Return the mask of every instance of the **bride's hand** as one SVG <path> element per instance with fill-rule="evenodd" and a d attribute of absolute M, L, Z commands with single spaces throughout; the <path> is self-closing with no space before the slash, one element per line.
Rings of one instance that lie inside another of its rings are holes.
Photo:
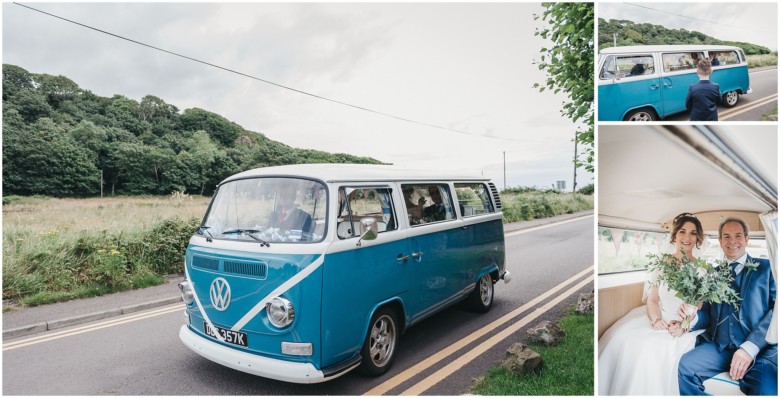
<path fill-rule="evenodd" d="M 658 330 L 667 330 L 669 326 L 668 325 L 663 319 L 659 318 L 657 318 L 651 325 L 653 329 Z"/>
<path fill-rule="evenodd" d="M 680 326 L 680 322 L 675 320 L 669 322 L 668 330 L 670 334 L 674 337 L 678 337 L 682 335 L 684 331 L 683 330 Z"/>
<path fill-rule="evenodd" d="M 682 303 L 679 308 L 678 311 L 678 315 L 682 318 L 695 314 L 698 309 L 700 308 L 701 304 L 697 305 L 693 305 L 686 303 Z"/>

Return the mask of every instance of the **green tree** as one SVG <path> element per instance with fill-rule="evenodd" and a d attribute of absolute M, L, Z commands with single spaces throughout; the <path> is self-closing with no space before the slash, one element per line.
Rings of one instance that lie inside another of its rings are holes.
<path fill-rule="evenodd" d="M 31 132 L 6 131 L 3 138 L 3 189 L 5 195 L 44 195 L 58 197 L 80 197 L 94 195 L 99 189 L 99 173 L 94 164 L 94 159 L 89 150 L 78 145 L 65 134 L 49 118 L 42 118 L 31 127 Z"/>
<path fill-rule="evenodd" d="M 214 113 L 197 108 L 186 109 L 179 119 L 181 125 L 184 130 L 194 132 L 200 130 L 206 131 L 210 136 L 213 139 L 225 146 L 232 146 L 234 142 L 239 136 L 241 132 L 241 128 L 223 117 Z"/>
<path fill-rule="evenodd" d="M 541 91 L 549 89 L 557 93 L 562 91 L 568 95 L 569 99 L 565 101 L 561 113 L 574 122 L 585 125 L 577 131 L 575 139 L 582 147 L 585 160 L 576 159 L 577 165 L 584 165 L 587 170 L 593 172 L 594 150 L 594 122 L 593 107 L 594 93 L 593 89 L 594 41 L 594 3 L 542 3 L 546 9 L 540 18 L 550 25 L 541 31 L 537 29 L 535 35 L 552 41 L 553 47 L 542 49 L 541 61 L 537 63 L 539 68 L 547 73 L 547 81 L 542 84 L 537 83 L 533 85 Z M 540 19 L 537 14 L 534 19 Z"/>

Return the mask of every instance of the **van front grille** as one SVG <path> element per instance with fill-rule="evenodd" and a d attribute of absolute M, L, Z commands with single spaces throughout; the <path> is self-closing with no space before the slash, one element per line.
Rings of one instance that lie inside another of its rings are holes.
<path fill-rule="evenodd" d="M 233 261 L 224 261 L 224 272 L 236 274 L 245 275 L 262 278 L 265 278 L 267 275 L 267 265 L 264 263 L 256 263 Z"/>
<path fill-rule="evenodd" d="M 198 268 L 207 269 L 216 271 L 219 267 L 219 260 L 203 257 L 197 256 L 193 256 L 192 261 L 192 266 Z"/>

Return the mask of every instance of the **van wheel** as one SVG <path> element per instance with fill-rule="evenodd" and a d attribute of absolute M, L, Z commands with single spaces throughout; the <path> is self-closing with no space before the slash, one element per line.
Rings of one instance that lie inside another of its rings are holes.
<path fill-rule="evenodd" d="M 492 305 L 494 293 L 494 284 L 490 274 L 484 274 L 479 280 L 474 290 L 468 298 L 469 304 L 472 310 L 481 313 L 485 313 L 489 311 Z"/>
<path fill-rule="evenodd" d="M 731 108 L 736 106 L 739 100 L 739 93 L 736 91 L 730 91 L 726 93 L 722 96 L 723 101 L 722 102 L 725 107 Z"/>
<path fill-rule="evenodd" d="M 656 121 L 657 119 L 655 112 L 647 108 L 641 108 L 629 112 L 623 121 L 642 122 Z"/>
<path fill-rule="evenodd" d="M 370 376 L 378 376 L 383 374 L 390 368 L 395 356 L 395 349 L 397 345 L 399 335 L 398 331 L 396 314 L 386 306 L 378 310 L 372 317 L 369 329 L 361 351 L 361 370 L 366 374 Z"/>

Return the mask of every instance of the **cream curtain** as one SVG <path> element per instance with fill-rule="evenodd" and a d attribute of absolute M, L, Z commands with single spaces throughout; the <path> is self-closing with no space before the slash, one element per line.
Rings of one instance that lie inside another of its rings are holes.
<path fill-rule="evenodd" d="M 777 211 L 770 211 L 760 215 L 761 221 L 765 230 L 768 253 L 771 271 L 776 284 L 777 286 L 777 245 L 778 223 L 778 215 Z M 776 300 L 771 325 L 768 331 L 766 339 L 768 342 L 776 344 L 778 341 L 778 327 L 776 319 L 778 312 L 778 300 Z"/>

